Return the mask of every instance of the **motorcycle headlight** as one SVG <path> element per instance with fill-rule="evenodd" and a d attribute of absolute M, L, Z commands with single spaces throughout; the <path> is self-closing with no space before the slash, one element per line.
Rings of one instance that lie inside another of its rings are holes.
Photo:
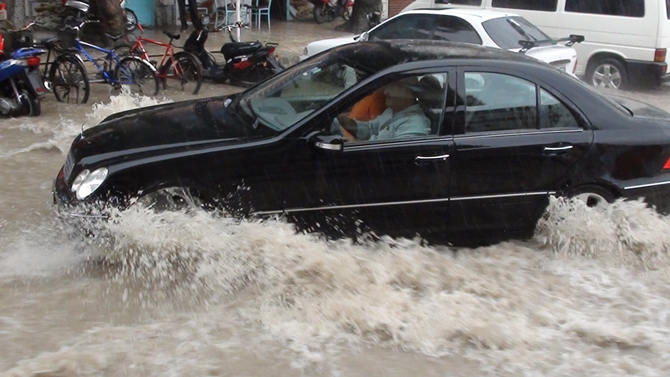
<path fill-rule="evenodd" d="M 106 178 L 108 173 L 108 169 L 103 167 L 91 172 L 87 169 L 82 170 L 75 179 L 71 187 L 71 191 L 76 192 L 77 199 L 81 200 L 84 199 L 90 195 L 103 183 Z"/>

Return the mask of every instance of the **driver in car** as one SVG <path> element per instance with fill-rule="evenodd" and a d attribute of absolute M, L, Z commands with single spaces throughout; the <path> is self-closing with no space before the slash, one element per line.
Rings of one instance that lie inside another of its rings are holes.
<path fill-rule="evenodd" d="M 359 121 L 352 119 L 346 114 L 339 114 L 333 122 L 332 132 L 343 135 L 346 141 L 359 140 L 386 140 L 424 136 L 429 134 L 431 129 L 431 122 L 426 116 L 418 101 L 416 93 L 419 83 L 417 77 L 410 77 L 387 85 L 384 89 L 384 93 L 386 100 L 386 110 L 376 118 L 369 121 Z"/>

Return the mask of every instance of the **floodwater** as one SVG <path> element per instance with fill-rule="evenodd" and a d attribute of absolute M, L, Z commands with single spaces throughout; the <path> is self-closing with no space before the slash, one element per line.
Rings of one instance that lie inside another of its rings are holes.
<path fill-rule="evenodd" d="M 126 95 L 109 97 L 106 87 L 98 86 L 89 105 L 64 105 L 47 96 L 41 117 L 1 120 L 0 131 L 0 376 L 52 377 L 89 376 L 513 376 L 665 376 L 670 368 L 670 220 L 657 215 L 638 202 L 617 203 L 606 212 L 597 212 L 576 203 L 554 202 L 532 241 L 504 243 L 480 249 L 455 249 L 423 246 L 411 240 L 385 239 L 377 243 L 354 245 L 346 241 L 326 242 L 310 234 L 295 234 L 291 225 L 279 221 L 236 223 L 202 214 L 169 213 L 160 215 L 128 212 L 109 228 L 116 235 L 113 245 L 70 236 L 51 206 L 50 187 L 74 136 L 115 111 L 192 97 L 181 93 L 164 93 L 155 98 L 139 98 Z M 625 92 L 627 96 L 644 100 L 670 111 L 670 90 L 665 88 L 649 92 Z M 282 35 L 281 23 L 273 24 L 281 44 L 292 46 L 278 52 L 287 56 L 299 53 L 308 37 Z M 205 84 L 203 96 L 239 91 L 231 86 Z"/>

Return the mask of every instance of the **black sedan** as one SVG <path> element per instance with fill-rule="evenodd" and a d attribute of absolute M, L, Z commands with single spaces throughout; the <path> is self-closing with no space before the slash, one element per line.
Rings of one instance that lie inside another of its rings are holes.
<path fill-rule="evenodd" d="M 552 195 L 577 196 L 591 206 L 605 205 L 619 198 L 644 198 L 661 212 L 668 211 L 670 187 L 670 113 L 630 99 L 605 97 L 566 73 L 522 55 L 470 45 L 425 41 L 395 41 L 346 45 L 312 57 L 242 93 L 157 106 L 117 113 L 76 137 L 54 184 L 54 200 L 67 219 L 93 215 L 103 217 L 110 207 L 124 209 L 138 204 L 157 210 L 180 210 L 189 205 L 220 211 L 241 218 L 282 215 L 296 224 L 298 230 L 318 231 L 330 237 L 354 236 L 363 233 L 466 243 L 530 236 Z M 376 114 L 370 98 L 375 94 L 386 96 Z"/>

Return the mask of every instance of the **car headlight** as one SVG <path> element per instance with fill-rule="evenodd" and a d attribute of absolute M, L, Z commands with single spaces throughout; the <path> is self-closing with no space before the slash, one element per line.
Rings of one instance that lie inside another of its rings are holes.
<path fill-rule="evenodd" d="M 81 200 L 86 198 L 91 194 L 103 183 L 106 178 L 108 173 L 108 169 L 103 167 L 91 172 L 87 169 L 82 170 L 75 179 L 71 187 L 71 191 L 76 192 L 77 199 Z"/>

